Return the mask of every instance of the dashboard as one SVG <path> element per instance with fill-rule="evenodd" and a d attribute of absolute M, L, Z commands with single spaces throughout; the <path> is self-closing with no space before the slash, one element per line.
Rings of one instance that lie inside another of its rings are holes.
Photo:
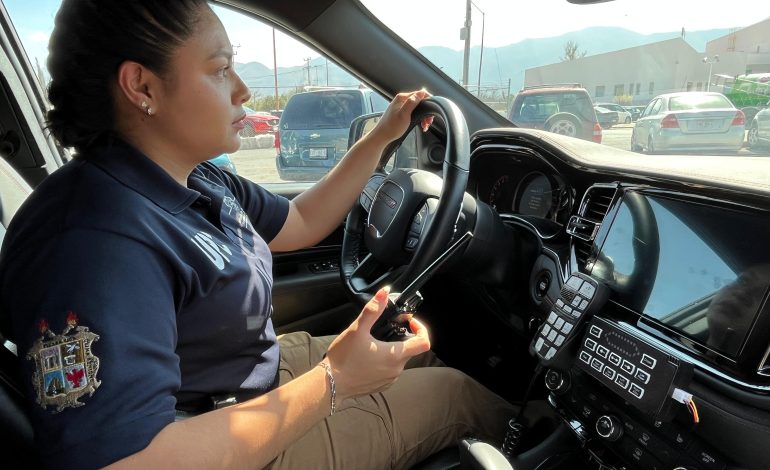
<path fill-rule="evenodd" d="M 536 238 L 537 252 L 531 270 L 528 288 L 537 327 L 531 336 L 531 352 L 544 366 L 549 402 L 579 438 L 585 451 L 598 468 L 770 468 L 770 452 L 765 449 L 770 437 L 770 251 L 761 248 L 770 237 L 770 193 L 750 184 L 739 190 L 719 181 L 720 162 L 706 158 L 705 173 L 713 163 L 714 176 L 688 174 L 680 168 L 689 164 L 685 155 L 653 171 L 641 156 L 563 141 L 536 132 L 489 130 L 474 136 L 469 185 L 476 198 L 492 207 L 517 236 Z M 607 289 L 607 298 L 597 307 L 588 307 L 577 291 L 569 291 L 577 275 Z M 592 163 L 591 152 L 599 154 Z M 628 162 L 612 163 L 611 158 Z"/>

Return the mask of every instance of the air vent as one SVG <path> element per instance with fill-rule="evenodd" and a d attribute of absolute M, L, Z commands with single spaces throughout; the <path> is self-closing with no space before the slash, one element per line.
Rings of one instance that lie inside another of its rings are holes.
<path fill-rule="evenodd" d="M 573 238 L 573 246 L 578 267 L 581 271 L 585 268 L 587 260 L 591 254 L 594 239 L 614 197 L 616 186 L 592 186 L 586 193 L 579 209 L 578 215 L 571 217 L 566 230 Z"/>

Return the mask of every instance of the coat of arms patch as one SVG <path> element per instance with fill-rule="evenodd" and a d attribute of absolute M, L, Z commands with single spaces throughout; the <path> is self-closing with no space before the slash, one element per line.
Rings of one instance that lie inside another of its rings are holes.
<path fill-rule="evenodd" d="M 37 393 L 37 403 L 46 410 L 49 406 L 57 407 L 53 411 L 57 413 L 68 407 L 79 407 L 85 404 L 77 400 L 85 394 L 92 395 L 101 383 L 96 377 L 99 367 L 99 359 L 92 353 L 91 346 L 93 342 L 98 340 L 99 336 L 83 326 L 77 326 L 77 316 L 72 312 L 68 312 L 67 325 L 59 336 L 51 331 L 47 322 L 43 319 L 39 324 L 41 335 L 33 344 L 26 357 L 35 362 L 35 371 L 33 377 L 33 384 Z"/>

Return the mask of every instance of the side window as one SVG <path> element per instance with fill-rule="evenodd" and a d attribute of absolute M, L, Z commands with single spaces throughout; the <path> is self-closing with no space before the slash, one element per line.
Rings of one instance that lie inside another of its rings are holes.
<path fill-rule="evenodd" d="M 655 115 L 659 113 L 663 102 L 661 99 L 657 99 L 650 112 L 651 115 Z"/>
<path fill-rule="evenodd" d="M 388 101 L 377 93 L 372 93 L 370 96 L 370 100 L 371 104 L 372 112 L 384 112 L 389 104 L 389 101 Z"/>
<path fill-rule="evenodd" d="M 652 109 L 656 104 L 659 100 L 655 100 L 648 104 L 648 105 L 643 112 L 642 117 L 646 117 L 650 115 L 651 115 L 651 111 Z"/>

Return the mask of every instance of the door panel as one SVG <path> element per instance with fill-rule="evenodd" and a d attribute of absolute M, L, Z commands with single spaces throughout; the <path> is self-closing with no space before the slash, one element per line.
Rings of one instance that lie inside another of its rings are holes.
<path fill-rule="evenodd" d="M 358 309 L 351 303 L 340 277 L 339 267 L 340 253 L 344 227 L 344 222 L 328 237 L 313 247 L 294 252 L 274 254 L 273 321 L 278 334 L 294 331 L 306 331 L 314 335 L 336 334 L 346 327 L 358 313 Z M 286 185 L 282 184 L 269 186 L 270 191 L 291 199 L 310 185 Z"/>

